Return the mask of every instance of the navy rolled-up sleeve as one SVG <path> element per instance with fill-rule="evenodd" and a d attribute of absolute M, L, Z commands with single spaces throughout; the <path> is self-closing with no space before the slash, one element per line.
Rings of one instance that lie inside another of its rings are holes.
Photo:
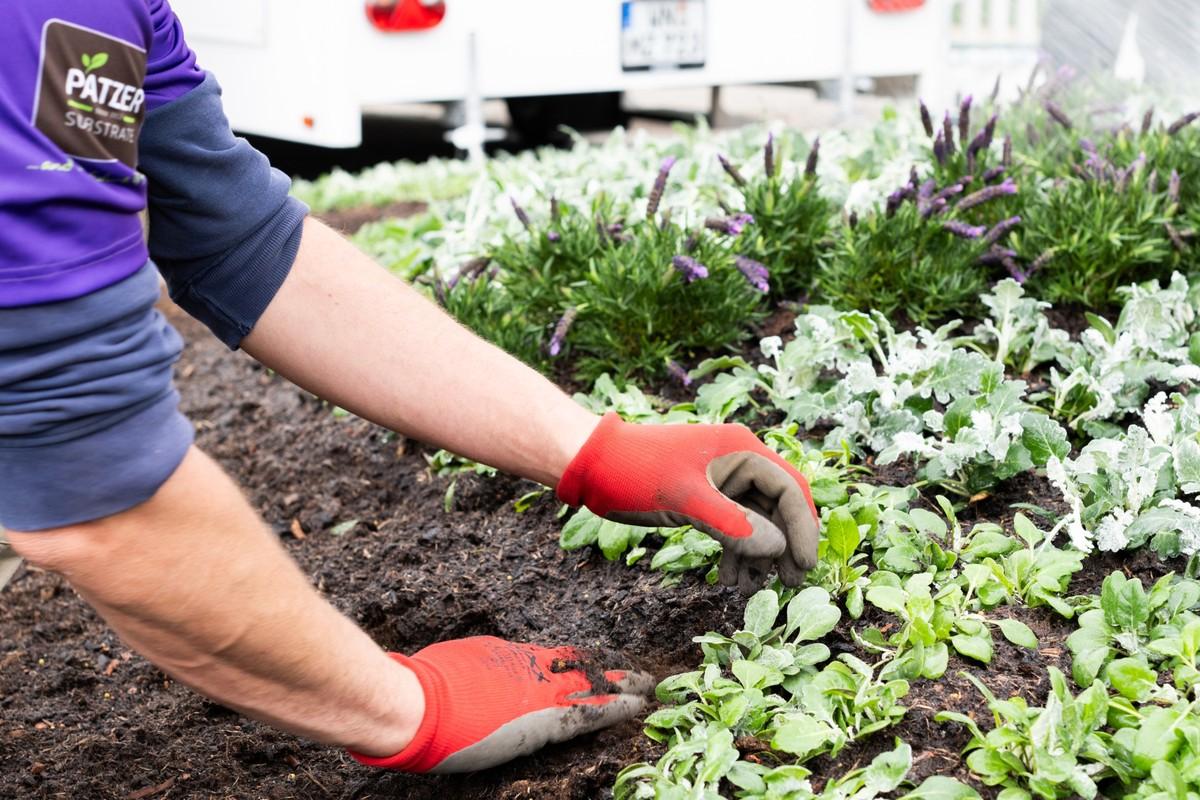
<path fill-rule="evenodd" d="M 139 169 L 149 180 L 149 253 L 167 282 L 172 300 L 211 329 L 229 348 L 236 349 L 253 328 L 287 276 L 298 253 L 307 206 L 290 196 L 290 178 L 271 167 L 266 157 L 232 133 L 221 103 L 221 88 L 210 72 L 196 88 L 148 114 L 139 141 Z"/>

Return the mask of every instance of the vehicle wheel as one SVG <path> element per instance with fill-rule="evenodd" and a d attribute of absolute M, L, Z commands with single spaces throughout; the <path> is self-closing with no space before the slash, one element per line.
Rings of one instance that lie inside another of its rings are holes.
<path fill-rule="evenodd" d="M 514 129 L 526 145 L 543 145 L 550 144 L 562 146 L 569 144 L 571 138 L 560 130 L 560 125 L 582 131 L 611 129 L 625 123 L 627 117 L 621 106 L 622 94 L 618 92 L 510 98 L 506 101 Z"/>

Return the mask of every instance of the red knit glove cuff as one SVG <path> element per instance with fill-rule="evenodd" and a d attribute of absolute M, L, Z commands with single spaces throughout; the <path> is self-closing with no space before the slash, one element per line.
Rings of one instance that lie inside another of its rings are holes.
<path fill-rule="evenodd" d="M 434 768 L 448 754 L 433 747 L 441 720 L 441 710 L 446 708 L 447 689 L 445 681 L 435 669 L 419 660 L 396 653 L 389 653 L 391 658 L 411 670 L 417 677 L 425 695 L 425 710 L 423 719 L 412 742 L 401 752 L 390 757 L 376 758 L 349 751 L 351 756 L 363 765 L 411 773 L 424 773 Z"/>
<path fill-rule="evenodd" d="M 608 412 L 603 418 L 584 445 L 565 470 L 556 490 L 557 497 L 564 503 L 576 507 L 587 504 L 584 494 L 588 474 L 593 465 L 600 459 L 606 442 L 624 422 L 616 412 Z"/>

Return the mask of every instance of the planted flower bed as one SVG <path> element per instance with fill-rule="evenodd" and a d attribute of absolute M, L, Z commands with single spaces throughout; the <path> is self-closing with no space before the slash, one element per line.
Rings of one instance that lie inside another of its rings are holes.
<path fill-rule="evenodd" d="M 479 176 L 456 171 L 463 193 L 414 218 L 365 226 L 358 238 L 476 331 L 561 380 L 585 406 L 646 424 L 742 421 L 809 477 L 824 524 L 819 563 L 799 590 L 772 583 L 748 598 L 713 585 L 720 546 L 694 529 L 637 529 L 561 509 L 550 494 L 333 412 L 198 335 L 192 325 L 181 387 L 203 444 L 235 473 L 319 587 L 388 648 L 411 650 L 445 637 L 484 634 L 613 650 L 659 677 L 658 703 L 643 719 L 476 776 L 418 779 L 359 770 L 342 755 L 268 732 L 189 694 L 128 653 L 52 576 L 23 572 L 0 610 L 0 795 L 421 797 L 681 799 L 1187 797 L 1200 791 L 1200 400 L 1200 287 L 1195 270 L 1200 137 L 1193 115 L 1167 117 L 1128 104 L 1115 119 L 1058 75 L 1009 106 L 969 99 L 942 115 L 924 107 L 854 137 L 686 133 L 676 142 L 626 144 L 500 161 Z M 340 180 L 350 205 L 406 199 L 380 188 L 381 170 L 363 187 Z M 330 208 L 337 181 L 300 189 Z M 413 184 L 429 178 L 404 168 L 391 177 Z"/>

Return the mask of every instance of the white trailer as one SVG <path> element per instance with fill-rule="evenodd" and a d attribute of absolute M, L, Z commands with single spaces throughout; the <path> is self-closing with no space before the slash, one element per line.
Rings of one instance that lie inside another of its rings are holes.
<path fill-rule="evenodd" d="M 458 133 L 460 146 L 477 149 L 483 142 L 481 100 L 621 92 L 634 89 L 816 81 L 863 77 L 922 76 L 940 67 L 945 14 L 942 0 L 452 0 L 388 0 L 366 4 L 325 0 L 172 0 L 192 46 L 224 85 L 227 111 L 240 132 L 330 147 L 354 147 L 361 143 L 363 109 L 374 106 L 429 102 L 458 104 L 467 124 Z"/>

